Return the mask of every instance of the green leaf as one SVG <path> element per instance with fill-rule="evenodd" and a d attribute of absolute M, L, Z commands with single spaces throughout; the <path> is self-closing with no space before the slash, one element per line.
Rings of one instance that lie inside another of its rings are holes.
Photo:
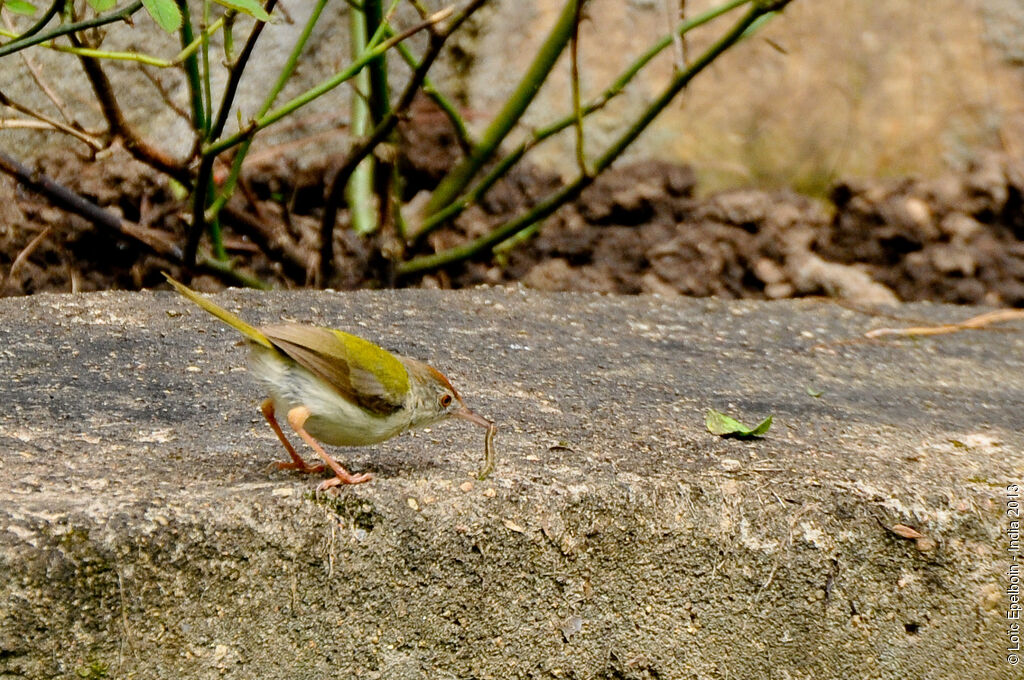
<path fill-rule="evenodd" d="M 231 9 L 248 14 L 260 21 L 269 22 L 271 17 L 256 0 L 213 0 L 218 4 Z"/>
<path fill-rule="evenodd" d="M 758 437 L 764 434 L 770 429 L 772 422 L 772 416 L 769 416 L 753 429 L 747 427 L 734 418 L 710 408 L 707 413 L 705 421 L 708 431 L 715 435 L 742 438 Z"/>
<path fill-rule="evenodd" d="M 31 3 L 24 0 L 0 0 L 0 5 L 13 13 L 23 15 L 33 15 L 36 11 L 36 7 Z"/>
<path fill-rule="evenodd" d="M 810 386 L 806 386 L 806 393 L 810 396 L 814 398 L 820 398 L 824 392 L 814 388 Z"/>
<path fill-rule="evenodd" d="M 88 4 L 98 13 L 111 9 L 117 4 L 117 0 L 88 0 Z"/>
<path fill-rule="evenodd" d="M 142 0 L 143 5 L 148 12 L 160 27 L 168 33 L 176 32 L 182 25 L 182 15 L 180 10 L 173 0 Z"/>
<path fill-rule="evenodd" d="M 741 39 L 747 39 L 751 37 L 759 31 L 773 19 L 781 13 L 778 12 L 769 12 L 757 18 L 744 32 Z"/>

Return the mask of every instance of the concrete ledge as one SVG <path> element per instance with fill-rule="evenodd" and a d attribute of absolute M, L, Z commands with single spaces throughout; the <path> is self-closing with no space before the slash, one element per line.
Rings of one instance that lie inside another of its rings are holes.
<path fill-rule="evenodd" d="M 459 292 L 225 293 L 217 299 L 259 323 L 287 317 L 351 329 L 445 370 L 473 408 L 499 421 L 498 468 L 487 482 L 470 480 L 482 453 L 482 432 L 453 422 L 367 450 L 338 450 L 353 470 L 376 470 L 379 478 L 327 500 L 310 498 L 316 480 L 265 469 L 283 454 L 255 408 L 261 396 L 244 372 L 244 352 L 232 331 L 170 293 L 46 296 L 0 301 L 0 677 L 249 678 L 900 678 L 1011 679 L 1018 670 L 1007 664 L 1005 485 L 1024 481 L 1024 334 L 980 331 L 878 344 L 831 344 L 880 325 L 899 325 L 820 301 L 760 303 L 554 295 L 497 289 Z M 719 439 L 704 432 L 702 415 L 711 406 L 754 421 L 772 412 L 777 420 L 768 437 L 752 442 Z M 894 310 L 917 324 L 964 319 L 979 310 L 914 304 Z M 882 527 L 909 524 L 928 537 L 915 543 Z"/>

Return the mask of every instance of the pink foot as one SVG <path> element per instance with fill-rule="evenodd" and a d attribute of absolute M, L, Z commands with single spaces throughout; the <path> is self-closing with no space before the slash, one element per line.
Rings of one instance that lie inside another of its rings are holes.
<path fill-rule="evenodd" d="M 326 468 L 326 466 L 322 464 L 311 465 L 303 461 L 299 462 L 294 461 L 292 462 L 278 462 L 273 464 L 277 470 L 296 470 L 303 473 L 322 473 Z"/>
<path fill-rule="evenodd" d="M 363 473 L 359 474 L 348 474 L 344 477 L 340 476 L 336 476 L 321 483 L 316 490 L 319 493 L 331 488 L 345 484 L 358 484 L 370 481 L 375 477 L 372 473 Z"/>

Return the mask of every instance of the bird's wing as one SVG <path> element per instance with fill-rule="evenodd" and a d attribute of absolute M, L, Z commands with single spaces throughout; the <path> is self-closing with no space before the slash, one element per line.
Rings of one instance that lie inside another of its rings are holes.
<path fill-rule="evenodd" d="M 402 407 L 409 388 L 409 376 L 404 364 L 395 356 L 371 342 L 338 330 L 294 324 L 267 326 L 260 329 L 273 345 L 300 365 L 326 381 L 344 397 L 379 415 L 389 415 Z"/>

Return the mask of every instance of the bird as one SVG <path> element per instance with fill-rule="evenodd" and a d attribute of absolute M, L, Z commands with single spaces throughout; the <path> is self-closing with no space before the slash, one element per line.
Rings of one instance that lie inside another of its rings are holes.
<path fill-rule="evenodd" d="M 249 369 L 265 386 L 269 394 L 259 409 L 289 455 L 291 461 L 275 463 L 278 469 L 314 473 L 324 472 L 324 464 L 335 474 L 317 487 L 318 493 L 344 484 L 358 484 L 373 480 L 373 473 L 351 474 L 320 445 L 363 446 L 383 442 L 408 430 L 429 425 L 454 416 L 486 428 L 484 467 L 478 476 L 482 479 L 493 470 L 493 440 L 496 424 L 471 410 L 447 378 L 439 371 L 425 362 L 392 353 L 361 337 L 337 329 L 294 323 L 255 327 L 165 273 L 165 278 L 176 291 L 246 337 L 250 346 Z M 309 464 L 295 449 L 276 420 L 278 412 L 283 413 L 292 430 L 323 460 L 323 464 Z"/>

